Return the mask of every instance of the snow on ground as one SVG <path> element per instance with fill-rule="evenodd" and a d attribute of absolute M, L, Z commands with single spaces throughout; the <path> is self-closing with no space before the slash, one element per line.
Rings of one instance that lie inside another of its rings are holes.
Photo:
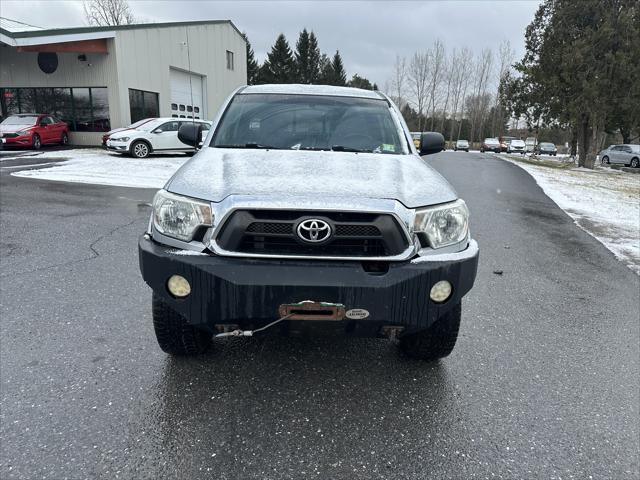
<path fill-rule="evenodd" d="M 15 176 L 46 180 L 144 188 L 162 188 L 166 182 L 179 167 L 190 157 L 179 153 L 174 156 L 164 155 L 151 156 L 145 159 L 138 159 L 118 154 L 112 154 L 100 149 L 75 149 L 71 150 L 46 151 L 37 156 L 37 160 L 49 161 L 57 159 L 68 159 L 46 168 L 21 170 L 11 174 Z"/>
<path fill-rule="evenodd" d="M 571 163 L 552 160 L 548 157 L 540 162 L 515 155 L 499 155 L 499 157 L 516 164 L 532 175 L 542 189 L 555 203 L 572 217 L 577 225 L 600 241 L 620 260 L 640 275 L 640 174 L 627 173 L 609 168 L 598 167 L 594 170 L 583 168 L 577 168 Z"/>

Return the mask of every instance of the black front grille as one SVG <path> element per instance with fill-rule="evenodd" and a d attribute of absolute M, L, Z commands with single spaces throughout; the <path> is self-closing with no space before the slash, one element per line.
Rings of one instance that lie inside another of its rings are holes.
<path fill-rule="evenodd" d="M 293 234 L 294 223 L 282 223 L 260 222 L 253 222 L 247 227 L 246 232 L 259 234 L 260 233 L 273 234 L 286 235 Z"/>
<path fill-rule="evenodd" d="M 398 255 L 406 249 L 408 244 L 402 230 L 393 216 L 386 214 L 377 214 L 340 212 L 244 210 L 234 212 L 224 225 L 216 238 L 219 245 L 226 250 L 251 254 L 279 255 L 288 256 L 298 255 L 309 256 L 370 257 L 380 257 Z M 316 244 L 304 242 L 296 233 L 297 226 L 302 221 L 311 218 L 319 218 L 330 224 L 332 231 L 332 236 L 328 241 Z"/>

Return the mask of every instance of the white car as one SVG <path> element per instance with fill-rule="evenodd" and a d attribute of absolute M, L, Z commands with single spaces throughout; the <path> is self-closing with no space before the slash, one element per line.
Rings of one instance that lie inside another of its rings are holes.
<path fill-rule="evenodd" d="M 119 153 L 127 153 L 137 158 L 144 158 L 154 152 L 167 152 L 171 151 L 182 152 L 192 152 L 193 148 L 181 142 L 177 136 L 179 128 L 183 124 L 192 122 L 192 120 L 170 118 L 155 119 L 133 128 L 120 131 L 110 136 L 106 143 L 107 149 Z M 200 120 L 193 120 L 203 126 L 202 139 L 206 138 L 211 126 L 211 122 Z"/>
<path fill-rule="evenodd" d="M 524 140 L 514 139 L 509 142 L 507 148 L 507 153 L 519 152 L 522 154 L 524 154 L 526 150 L 526 146 Z"/>

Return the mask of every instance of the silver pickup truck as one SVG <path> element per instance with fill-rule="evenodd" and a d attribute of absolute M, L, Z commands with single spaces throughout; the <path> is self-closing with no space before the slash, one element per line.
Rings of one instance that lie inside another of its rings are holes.
<path fill-rule="evenodd" d="M 199 354 L 209 347 L 213 336 L 256 336 L 267 328 L 287 335 L 315 331 L 319 327 L 332 327 L 349 335 L 390 337 L 410 356 L 431 361 L 443 357 L 453 350 L 460 326 L 462 297 L 471 289 L 477 272 L 478 246 L 469 233 L 467 207 L 444 178 L 420 156 L 442 151 L 445 139 L 438 133 L 422 133 L 419 152 L 397 107 L 381 92 L 339 87 L 300 85 L 263 85 L 238 88 L 223 105 L 203 145 L 199 124 L 183 125 L 178 135 L 183 143 L 199 148 L 156 195 L 148 228 L 138 241 L 141 274 L 153 291 L 153 320 L 158 343 L 165 352 L 176 355 Z"/>

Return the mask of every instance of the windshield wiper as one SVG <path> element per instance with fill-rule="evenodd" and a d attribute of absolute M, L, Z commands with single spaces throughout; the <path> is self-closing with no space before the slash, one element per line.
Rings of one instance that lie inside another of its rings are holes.
<path fill-rule="evenodd" d="M 259 144 L 254 142 L 243 144 L 231 144 L 215 145 L 215 148 L 236 148 L 257 149 L 277 149 L 279 148 L 268 145 Z"/>
<path fill-rule="evenodd" d="M 332 152 L 333 151 L 353 152 L 358 153 L 371 153 L 372 151 L 373 150 L 358 149 L 356 148 L 346 147 L 339 145 L 335 145 L 331 147 Z"/>

